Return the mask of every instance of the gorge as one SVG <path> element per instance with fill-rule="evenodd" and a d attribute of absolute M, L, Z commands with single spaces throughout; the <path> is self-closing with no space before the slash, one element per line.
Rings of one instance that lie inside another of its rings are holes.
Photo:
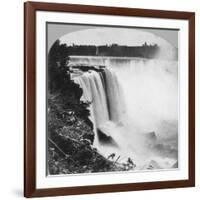
<path fill-rule="evenodd" d="M 94 142 L 93 146 L 96 147 L 101 154 L 107 157 L 113 153 L 119 158 L 117 162 L 122 162 L 130 158 L 136 163 L 136 170 L 152 169 L 168 169 L 173 167 L 178 161 L 178 124 L 177 120 L 178 112 L 178 94 L 178 81 L 177 61 L 162 60 L 154 59 L 131 58 L 91 56 L 71 56 L 69 65 L 71 70 L 72 80 L 79 85 L 84 90 L 81 99 L 84 102 L 90 102 L 90 119 L 94 125 L 93 129 L 95 133 Z"/>

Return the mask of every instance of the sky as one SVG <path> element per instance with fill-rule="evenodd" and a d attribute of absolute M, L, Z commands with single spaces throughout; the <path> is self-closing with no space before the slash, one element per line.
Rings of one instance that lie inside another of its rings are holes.
<path fill-rule="evenodd" d="M 144 44 L 145 41 L 149 44 L 155 44 L 167 46 L 171 46 L 178 47 L 178 31 L 176 30 L 162 29 L 140 28 L 133 27 L 129 28 L 125 27 L 110 27 L 100 26 L 88 25 L 66 24 L 61 24 L 49 23 L 47 27 L 48 35 L 48 51 L 52 44 L 58 39 L 60 39 L 62 43 L 66 43 L 69 45 L 73 44 L 100 45 L 111 44 L 116 43 L 120 45 L 124 45 L 135 46 Z"/>

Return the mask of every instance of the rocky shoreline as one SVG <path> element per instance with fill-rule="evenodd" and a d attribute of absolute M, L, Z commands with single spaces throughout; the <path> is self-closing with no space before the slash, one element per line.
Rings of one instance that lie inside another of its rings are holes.
<path fill-rule="evenodd" d="M 94 134 L 92 127 L 88 125 L 85 121 L 76 115 L 74 111 L 69 110 L 64 112 L 63 106 L 61 103 L 62 101 L 58 99 L 61 96 L 49 96 L 48 120 L 48 157 L 48 174 L 51 175 L 65 174 L 88 173 L 102 172 L 119 171 L 123 171 L 133 169 L 134 166 L 129 163 L 120 164 L 115 161 L 105 157 L 101 155 L 98 151 L 93 145 L 95 135 Z"/>

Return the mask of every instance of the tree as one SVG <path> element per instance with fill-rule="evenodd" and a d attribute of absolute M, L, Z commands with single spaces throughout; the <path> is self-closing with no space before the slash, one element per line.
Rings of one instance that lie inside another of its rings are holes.
<path fill-rule="evenodd" d="M 48 57 L 48 86 L 50 93 L 53 93 L 61 89 L 63 85 L 65 82 L 70 80 L 69 69 L 68 64 L 69 60 L 67 46 L 66 44 L 60 44 L 60 40 L 56 40 L 56 41 L 52 46 L 49 52 Z"/>

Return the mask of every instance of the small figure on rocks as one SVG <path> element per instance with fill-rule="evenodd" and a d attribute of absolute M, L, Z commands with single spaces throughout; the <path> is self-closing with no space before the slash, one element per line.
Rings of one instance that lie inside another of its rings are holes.
<path fill-rule="evenodd" d="M 109 155 L 108 158 L 108 159 L 112 158 L 110 159 L 114 159 L 115 155 L 115 153 L 113 153 Z"/>
<path fill-rule="evenodd" d="M 136 164 L 132 161 L 133 160 L 129 157 L 127 161 L 128 164 L 130 168 L 135 168 L 136 166 Z"/>
<path fill-rule="evenodd" d="M 127 161 L 129 164 L 134 165 L 134 164 L 131 158 L 129 157 Z"/>

